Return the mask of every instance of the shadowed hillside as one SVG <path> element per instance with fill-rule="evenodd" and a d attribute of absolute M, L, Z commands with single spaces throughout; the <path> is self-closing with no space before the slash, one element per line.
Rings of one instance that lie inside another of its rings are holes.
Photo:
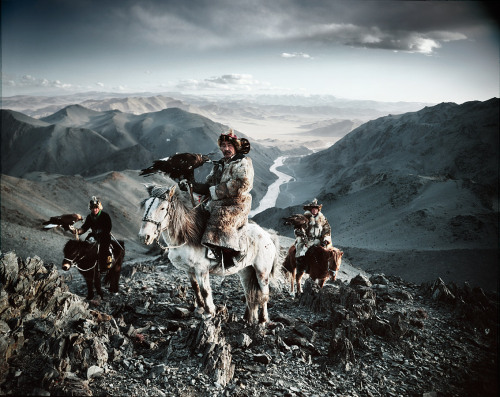
<path fill-rule="evenodd" d="M 485 102 L 470 102 L 460 105 L 445 103 L 416 112 L 395 116 L 391 115 L 363 124 L 328 149 L 303 157 L 290 158 L 281 170 L 294 176 L 294 180 L 282 187 L 277 206 L 285 209 L 270 209 L 256 216 L 255 220 L 267 226 L 278 224 L 281 217 L 302 211 L 302 204 L 317 197 L 323 205 L 323 210 L 332 225 L 334 244 L 343 247 L 358 265 L 369 271 L 385 269 L 414 281 L 441 275 L 451 280 L 481 279 L 491 288 L 497 288 L 498 232 L 499 100 L 495 98 Z"/>
<path fill-rule="evenodd" d="M 155 160 L 183 152 L 210 154 L 213 159 L 221 158 L 220 152 L 217 146 L 217 139 L 220 133 L 228 131 L 228 127 L 196 114 L 189 113 L 177 108 L 171 108 L 156 112 L 137 115 L 115 111 L 99 112 L 77 105 L 72 105 L 40 120 L 31 118 L 21 113 L 2 109 L 2 141 L 1 152 L 2 173 L 13 176 L 22 177 L 31 172 L 47 172 L 55 174 L 90 176 L 112 171 L 147 168 Z M 255 207 L 266 191 L 269 182 L 276 178 L 269 169 L 280 150 L 269 148 L 251 140 L 252 149 L 249 155 L 253 160 L 255 172 L 254 188 L 252 192 Z M 196 171 L 201 180 L 210 171 L 210 167 L 206 166 Z M 236 132 L 242 137 L 246 135 Z"/>

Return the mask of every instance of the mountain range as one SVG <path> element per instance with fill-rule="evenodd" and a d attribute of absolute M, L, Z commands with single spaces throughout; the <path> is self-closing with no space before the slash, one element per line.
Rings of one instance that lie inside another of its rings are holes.
<path fill-rule="evenodd" d="M 100 112 L 88 109 L 80 105 L 71 105 L 49 116 L 37 119 L 9 110 L 2 110 L 1 162 L 3 174 L 19 177 L 24 177 L 31 172 L 45 172 L 55 174 L 93 176 L 107 172 L 146 168 L 155 160 L 185 152 L 210 154 L 213 159 L 219 159 L 221 155 L 216 142 L 220 133 L 227 132 L 228 127 L 212 121 L 202 116 L 176 108 L 169 108 L 161 111 L 136 115 L 113 110 Z M 251 151 L 255 170 L 255 187 L 253 191 L 255 206 L 265 193 L 268 182 L 276 178 L 269 170 L 279 150 L 253 142 Z M 206 167 L 198 172 L 201 179 L 211 170 Z M 247 137 L 239 131 L 235 131 L 241 137 Z"/>
<path fill-rule="evenodd" d="M 455 279 L 480 276 L 485 280 L 490 279 L 490 287 L 495 287 L 498 279 L 498 240 L 499 100 L 495 98 L 484 102 L 469 102 L 461 105 L 445 103 L 400 115 L 389 115 L 366 123 L 352 131 L 328 149 L 305 156 L 289 157 L 281 170 L 293 176 L 293 180 L 282 187 L 276 206 L 254 216 L 255 221 L 269 227 L 277 227 L 281 233 L 292 236 L 292 230 L 280 225 L 280 218 L 304 211 L 301 206 L 316 197 L 323 206 L 322 211 L 330 221 L 333 232 L 333 242 L 357 257 L 362 268 L 373 272 L 383 270 L 387 262 L 396 262 L 388 273 L 407 276 L 410 281 L 427 276 L 422 265 L 424 261 L 431 262 L 432 274 Z"/>
<path fill-rule="evenodd" d="M 282 225 L 281 217 L 303 212 L 302 205 L 317 197 L 332 226 L 334 245 L 342 248 L 352 264 L 372 273 L 379 272 L 405 277 L 409 281 L 426 281 L 441 277 L 446 281 L 460 282 L 468 280 L 490 289 L 498 289 L 498 216 L 499 100 L 494 98 L 486 102 L 444 103 L 401 114 L 389 114 L 358 125 L 331 117 L 302 123 L 292 132 L 319 141 L 336 133 L 324 131 L 334 122 L 344 129 L 337 142 L 326 149 L 310 154 L 298 147 L 303 143 L 278 134 L 258 140 L 245 130 L 236 132 L 250 139 L 256 176 L 253 208 L 257 206 L 269 186 L 277 177 L 268 170 L 278 156 L 288 156 L 280 170 L 293 176 L 290 182 L 282 186 L 275 206 L 254 216 L 253 220 L 286 236 L 293 237 L 293 231 Z M 142 215 L 137 205 L 146 193 L 142 184 L 149 181 L 164 182 L 160 175 L 148 180 L 138 176 L 138 170 L 149 165 L 152 160 L 183 151 L 209 153 L 218 151 L 215 143 L 218 135 L 229 127 L 204 116 L 174 107 L 136 115 L 116 110 L 97 111 L 79 105 L 71 105 L 39 119 L 11 110 L 2 110 L 2 220 L 2 251 L 15 248 L 20 255 L 44 255 L 46 260 L 58 260 L 62 243 L 68 236 L 59 231 L 49 235 L 36 229 L 39 222 L 51 216 L 72 212 L 86 212 L 89 195 L 101 195 L 105 200 L 105 207 L 112 212 L 117 237 L 127 239 L 130 258 L 147 252 L 138 243 L 136 236 Z M 295 104 L 290 97 L 290 102 L 272 106 L 276 109 Z M 193 103 L 190 109 L 201 108 L 200 103 Z"/>

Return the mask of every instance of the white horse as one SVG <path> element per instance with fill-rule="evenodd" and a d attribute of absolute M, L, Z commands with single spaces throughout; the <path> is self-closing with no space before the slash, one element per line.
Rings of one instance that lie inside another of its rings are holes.
<path fill-rule="evenodd" d="M 183 192 L 174 183 L 171 187 L 154 185 L 146 186 L 150 197 L 142 201 L 141 207 L 145 209 L 139 236 L 142 242 L 149 245 L 157 241 L 161 247 L 160 236 L 164 239 L 168 246 L 168 258 L 177 269 L 187 271 L 198 305 L 213 316 L 215 312 L 209 274 L 222 276 L 238 273 L 245 293 L 246 303 L 245 320 L 251 323 L 259 322 L 264 323 L 269 320 L 267 308 L 267 303 L 269 299 L 269 279 L 275 277 L 275 272 L 279 267 L 279 242 L 276 235 L 272 235 L 254 223 L 247 223 L 247 229 L 248 247 L 246 255 L 238 264 L 226 270 L 206 256 L 206 247 L 201 244 L 201 240 L 208 217 L 208 212 L 199 205 L 193 208 L 187 193 Z M 259 317 L 259 305 L 261 310 Z"/>

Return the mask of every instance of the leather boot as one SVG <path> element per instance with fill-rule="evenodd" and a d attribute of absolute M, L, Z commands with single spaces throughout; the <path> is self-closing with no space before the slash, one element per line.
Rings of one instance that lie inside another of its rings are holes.
<path fill-rule="evenodd" d="M 224 249 L 223 254 L 223 264 L 225 269 L 228 269 L 234 267 L 235 265 L 233 258 L 234 258 L 234 251 L 225 251 Z"/>

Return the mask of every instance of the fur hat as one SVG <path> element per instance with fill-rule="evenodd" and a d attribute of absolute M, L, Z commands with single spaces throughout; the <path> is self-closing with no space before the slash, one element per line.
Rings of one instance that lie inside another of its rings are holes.
<path fill-rule="evenodd" d="M 217 142 L 219 147 L 221 146 L 222 142 L 229 142 L 235 147 L 236 153 L 247 154 L 250 150 L 250 143 L 247 139 L 243 138 L 239 139 L 237 137 L 231 128 L 226 134 L 222 133 L 219 137 Z"/>
<path fill-rule="evenodd" d="M 101 202 L 99 198 L 93 195 L 89 203 L 89 209 L 92 210 L 92 208 L 97 207 L 100 209 L 98 210 L 102 210 L 103 207 Z"/>
<path fill-rule="evenodd" d="M 307 211 L 309 211 L 313 208 L 317 208 L 320 212 L 322 208 L 322 204 L 318 204 L 316 197 L 312 202 L 303 206 L 303 209 Z"/>

